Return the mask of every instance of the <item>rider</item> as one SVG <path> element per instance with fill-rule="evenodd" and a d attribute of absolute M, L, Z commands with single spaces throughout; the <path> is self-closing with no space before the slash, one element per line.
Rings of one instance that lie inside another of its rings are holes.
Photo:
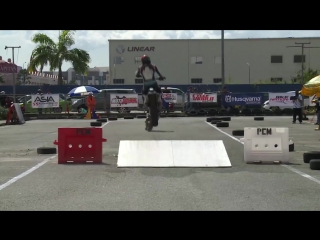
<path fill-rule="evenodd" d="M 158 84 L 155 77 L 156 72 L 159 76 L 159 80 L 163 80 L 165 79 L 159 71 L 157 67 L 155 65 L 151 64 L 151 60 L 149 56 L 145 55 L 143 55 L 141 59 L 142 64 L 138 69 L 136 73 L 136 77 L 143 77 L 144 79 L 144 86 L 142 92 L 144 96 L 145 101 L 144 102 L 147 106 L 147 100 L 148 102 L 147 96 L 149 89 L 152 88 L 159 94 L 158 102 L 160 107 L 161 105 L 161 89 Z"/>

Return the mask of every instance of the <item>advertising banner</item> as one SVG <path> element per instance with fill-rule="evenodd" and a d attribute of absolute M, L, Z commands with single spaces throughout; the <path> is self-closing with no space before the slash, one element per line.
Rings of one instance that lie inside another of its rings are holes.
<path fill-rule="evenodd" d="M 162 93 L 162 98 L 165 102 L 172 103 L 176 103 L 177 101 L 177 93 Z"/>
<path fill-rule="evenodd" d="M 269 93 L 269 106 L 272 107 L 280 107 L 293 108 L 294 105 L 292 100 L 290 100 L 291 95 L 292 96 L 295 96 L 295 93 Z"/>
<path fill-rule="evenodd" d="M 250 93 L 244 94 L 233 93 L 229 94 L 225 94 L 221 95 L 222 100 L 222 104 L 225 106 L 234 106 L 239 105 L 243 106 L 254 105 L 262 105 L 263 103 L 263 94 L 261 93 Z"/>
<path fill-rule="evenodd" d="M 197 103 L 201 103 L 208 102 L 212 103 L 213 102 L 217 102 L 217 93 L 212 93 L 208 94 L 202 93 L 190 93 L 190 102 Z"/>
<path fill-rule="evenodd" d="M 110 107 L 113 108 L 126 107 L 131 108 L 138 107 L 138 94 L 110 94 Z"/>
<path fill-rule="evenodd" d="M 60 98 L 59 94 L 41 94 L 43 95 L 38 94 L 36 95 L 31 95 L 31 104 L 32 108 L 55 108 L 59 107 L 59 104 Z"/>

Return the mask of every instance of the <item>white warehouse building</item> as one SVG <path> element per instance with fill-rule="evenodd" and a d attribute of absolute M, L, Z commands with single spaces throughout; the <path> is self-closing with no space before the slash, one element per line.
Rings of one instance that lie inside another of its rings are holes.
<path fill-rule="evenodd" d="M 135 72 L 140 64 L 140 59 L 143 54 L 149 55 L 152 61 L 166 78 L 166 85 L 175 84 L 179 85 L 204 84 L 221 84 L 222 69 L 221 62 L 221 39 L 203 39 L 180 40 L 166 39 L 164 40 L 109 40 L 109 55 L 110 77 L 110 84 L 115 85 L 128 85 L 141 84 L 141 79 L 135 79 Z M 304 52 L 305 67 L 314 70 L 320 69 L 320 48 L 306 48 L 309 47 L 320 47 L 320 38 L 258 38 L 254 39 L 224 39 L 225 84 L 240 84 L 269 83 L 273 82 L 282 83 L 294 83 L 298 72 L 301 71 L 302 63 L 302 51 L 301 44 L 295 43 L 311 43 L 305 45 Z"/>

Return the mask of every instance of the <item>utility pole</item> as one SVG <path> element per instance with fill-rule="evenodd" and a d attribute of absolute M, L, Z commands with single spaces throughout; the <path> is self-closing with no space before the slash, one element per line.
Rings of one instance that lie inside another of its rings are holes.
<path fill-rule="evenodd" d="M 16 101 L 15 97 L 16 93 L 15 85 L 16 85 L 15 77 L 15 73 L 13 71 L 13 103 L 17 102 Z M 15 63 L 14 60 L 14 49 L 17 48 L 21 48 L 21 46 L 16 46 L 12 47 L 11 45 L 11 47 L 5 46 L 5 50 L 9 48 L 13 49 L 12 50 L 12 61 L 13 65 Z"/>
<path fill-rule="evenodd" d="M 221 71 L 222 85 L 222 89 L 220 90 L 223 90 L 225 85 L 225 79 L 224 64 L 224 30 L 221 30 Z"/>
<path fill-rule="evenodd" d="M 304 83 L 304 71 L 303 71 L 304 69 L 303 68 L 305 60 L 305 58 L 303 58 L 304 53 L 304 49 L 307 48 L 320 48 L 320 47 L 305 47 L 306 44 L 310 44 L 310 42 L 304 43 L 297 43 L 297 42 L 294 44 L 300 44 L 300 46 L 287 46 L 287 48 L 294 47 L 301 47 L 302 52 L 301 59 L 301 77 L 300 84 L 303 85 Z"/>

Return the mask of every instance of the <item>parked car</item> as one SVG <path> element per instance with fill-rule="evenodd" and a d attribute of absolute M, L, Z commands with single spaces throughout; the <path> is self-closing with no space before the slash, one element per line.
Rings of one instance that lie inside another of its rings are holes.
<path fill-rule="evenodd" d="M 99 93 L 95 93 L 94 96 L 96 100 L 96 108 L 94 108 L 98 111 L 103 111 L 108 110 L 113 111 L 117 111 L 120 113 L 125 113 L 123 112 L 129 113 L 133 110 L 137 110 L 138 108 L 119 107 L 115 108 L 111 108 L 110 105 L 110 94 L 137 94 L 135 90 L 133 89 L 101 89 L 100 88 Z M 71 107 L 72 111 L 76 111 L 80 113 L 81 112 L 81 108 L 85 109 L 87 111 L 88 109 L 86 103 L 85 97 L 82 97 L 75 100 L 73 98 Z"/>

